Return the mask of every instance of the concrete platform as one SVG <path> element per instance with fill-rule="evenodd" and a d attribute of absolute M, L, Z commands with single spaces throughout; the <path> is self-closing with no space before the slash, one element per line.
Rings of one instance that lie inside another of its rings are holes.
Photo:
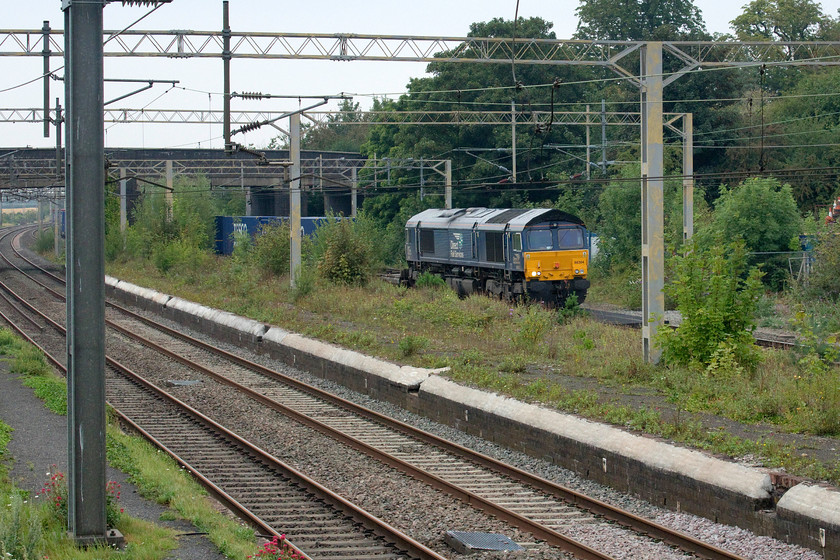
<path fill-rule="evenodd" d="M 827 558 L 840 559 L 840 494 L 835 489 L 801 484 L 791 489 L 775 505 L 771 480 L 767 473 L 653 438 L 637 435 L 609 426 L 477 389 L 461 386 L 439 375 L 441 371 L 397 365 L 241 317 L 235 319 L 205 307 L 111 278 L 106 283 L 109 297 L 150 310 L 154 310 L 199 331 L 277 358 L 295 367 L 466 432 L 552 462 L 591 479 L 673 510 L 684 511 L 819 551 Z"/>

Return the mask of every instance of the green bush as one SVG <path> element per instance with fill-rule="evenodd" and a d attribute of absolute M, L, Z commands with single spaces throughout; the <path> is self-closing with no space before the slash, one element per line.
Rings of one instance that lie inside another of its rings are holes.
<path fill-rule="evenodd" d="M 660 329 L 657 342 L 663 349 L 662 359 L 668 363 L 685 364 L 697 364 L 706 367 L 715 362 L 714 369 L 733 370 L 729 364 L 733 356 L 739 365 L 751 370 L 757 365 L 759 357 L 751 334 L 755 327 L 755 315 L 756 305 L 762 291 L 761 274 L 757 268 L 748 269 L 746 249 L 742 240 L 726 243 L 718 235 L 708 239 L 699 233 L 692 242 L 688 244 L 684 255 L 670 259 L 672 281 L 664 289 L 674 299 L 683 319 L 676 330 Z"/>
<path fill-rule="evenodd" d="M 363 227 L 348 219 L 334 221 L 329 220 L 316 230 L 314 244 L 315 248 L 320 254 L 317 267 L 319 272 L 322 277 L 336 284 L 359 285 L 365 285 L 374 272 L 373 245 L 372 240 L 361 231 Z"/>
<path fill-rule="evenodd" d="M 747 251 L 764 253 L 790 251 L 791 241 L 801 233 L 803 223 L 790 186 L 781 184 L 779 180 L 774 178 L 750 178 L 731 190 L 723 188 L 722 193 L 715 205 L 712 227 L 723 239 L 743 238 Z M 787 258 L 782 255 L 751 255 L 749 263 L 754 265 L 761 261 L 764 274 L 763 281 L 775 289 L 781 287 L 788 278 Z"/>
<path fill-rule="evenodd" d="M 255 267 L 262 271 L 277 275 L 288 274 L 290 267 L 290 230 L 288 222 L 263 225 L 259 234 L 253 242 L 252 261 Z"/>

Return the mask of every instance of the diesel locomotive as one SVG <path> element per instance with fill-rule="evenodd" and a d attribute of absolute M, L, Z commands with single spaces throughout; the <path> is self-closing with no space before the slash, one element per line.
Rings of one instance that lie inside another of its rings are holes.
<path fill-rule="evenodd" d="M 421 274 L 428 272 L 442 277 L 461 297 L 476 292 L 484 292 L 506 300 L 519 300 L 526 296 L 532 300 L 539 300 L 551 305 L 562 305 L 571 294 L 576 294 L 579 303 L 583 302 L 590 284 L 587 278 L 589 251 L 584 223 L 576 216 L 554 209 L 512 209 L 469 208 L 465 209 L 429 209 L 410 217 L 405 226 L 405 243 L 408 268 L 404 273 L 408 284 L 413 285 Z"/>

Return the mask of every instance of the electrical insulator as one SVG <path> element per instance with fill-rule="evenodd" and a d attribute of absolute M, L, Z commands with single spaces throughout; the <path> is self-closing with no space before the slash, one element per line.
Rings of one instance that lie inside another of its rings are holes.
<path fill-rule="evenodd" d="M 232 134 L 244 133 L 258 129 L 267 124 L 267 120 L 262 122 L 255 122 L 247 124 L 236 130 L 231 133 Z"/>
<path fill-rule="evenodd" d="M 121 0 L 122 6 L 154 6 L 165 3 L 169 3 L 173 0 Z M 108 0 L 109 2 L 114 0 Z"/>

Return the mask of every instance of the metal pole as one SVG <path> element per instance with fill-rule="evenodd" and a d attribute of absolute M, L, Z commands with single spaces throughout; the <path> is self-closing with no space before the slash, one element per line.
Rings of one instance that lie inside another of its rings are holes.
<path fill-rule="evenodd" d="M 64 9 L 66 48 L 65 52 L 67 116 L 67 212 L 66 219 L 67 251 L 67 358 L 69 462 L 68 499 L 68 530 L 79 542 L 94 543 L 105 539 L 106 524 L 105 505 L 105 367 L 104 236 L 104 186 L 103 5 L 103 0 L 66 0 Z"/>
<path fill-rule="evenodd" d="M 56 98 L 56 124 L 55 122 L 56 130 L 56 177 L 57 181 L 61 180 L 63 167 L 62 162 L 62 121 L 63 123 L 62 109 L 58 98 Z"/>
<path fill-rule="evenodd" d="M 120 230 L 123 234 L 126 230 L 127 224 L 127 171 L 125 167 L 120 167 L 120 220 Z"/>
<path fill-rule="evenodd" d="M 588 181 L 591 177 L 590 169 L 591 163 L 591 153 L 590 146 L 591 142 L 590 127 L 590 105 L 586 104 L 586 169 L 585 176 Z"/>
<path fill-rule="evenodd" d="M 245 188 L 244 166 L 244 162 L 240 162 L 240 182 L 241 188 L 244 192 L 245 200 L 245 212 L 246 216 L 252 216 L 252 204 L 251 191 L 250 187 Z"/>
<path fill-rule="evenodd" d="M 662 42 L 647 42 L 642 50 L 640 75 L 642 79 L 641 98 L 642 151 L 641 155 L 642 189 L 641 205 L 642 215 L 642 260 L 643 354 L 645 362 L 658 363 L 662 351 L 653 344 L 664 318 L 664 215 L 663 192 L 664 188 L 663 123 Z"/>
<path fill-rule="evenodd" d="M 173 218 L 173 189 L 174 189 L 172 160 L 166 160 L 165 165 L 167 189 L 165 193 L 166 213 L 166 221 L 171 222 Z"/>
<path fill-rule="evenodd" d="M 420 200 L 422 201 L 424 198 L 424 188 L 425 184 L 424 175 L 424 164 L 422 156 L 420 159 Z"/>
<path fill-rule="evenodd" d="M 517 183 L 517 163 L 516 140 L 516 117 L 515 102 L 512 98 L 511 103 L 511 128 L 512 162 L 512 182 Z"/>
<path fill-rule="evenodd" d="M 44 104 L 43 127 L 43 137 L 47 139 L 50 135 L 49 101 L 50 97 L 50 64 L 49 60 L 51 52 L 50 49 L 50 26 L 48 20 L 44 20 L 42 29 L 43 55 L 43 86 Z"/>
<path fill-rule="evenodd" d="M 43 200 L 39 194 L 37 201 L 37 207 L 38 229 L 38 236 L 40 237 L 43 227 L 43 218 L 42 220 L 43 209 L 42 204 Z"/>
<path fill-rule="evenodd" d="M 59 231 L 59 209 L 58 200 L 57 197 L 53 204 L 53 218 L 54 240 L 54 254 L 56 257 L 60 254 L 59 247 L 59 242 L 60 238 Z"/>
<path fill-rule="evenodd" d="M 291 170 L 290 193 L 290 284 L 292 288 L 296 287 L 299 272 L 301 264 L 301 205 L 300 182 L 301 165 L 300 156 L 300 113 L 295 113 L 290 116 L 290 154 L 292 163 Z"/>
<path fill-rule="evenodd" d="M 605 99 L 602 99 L 601 118 L 601 142 L 602 146 L 601 167 L 602 175 L 606 175 L 606 118 Z"/>
<path fill-rule="evenodd" d="M 445 209 L 452 209 L 452 171 L 451 160 L 447 159 L 445 162 Z"/>
<path fill-rule="evenodd" d="M 684 242 L 692 237 L 694 228 L 693 213 L 694 180 L 693 159 L 693 113 L 685 113 L 683 117 L 683 232 Z"/>
<path fill-rule="evenodd" d="M 358 203 L 357 198 L 358 182 L 357 173 L 357 169 L 354 165 L 351 169 L 351 179 L 352 183 L 351 190 L 351 216 L 356 218 L 357 212 L 357 205 Z"/>
<path fill-rule="evenodd" d="M 231 102 L 230 79 L 230 71 L 231 51 L 230 47 L 231 31 L 229 23 L 229 4 L 228 0 L 223 0 L 223 27 L 222 31 L 223 43 L 222 57 L 223 61 L 223 127 L 224 147 L 225 153 L 231 153 L 233 149 L 231 142 L 231 124 L 230 120 Z"/>

